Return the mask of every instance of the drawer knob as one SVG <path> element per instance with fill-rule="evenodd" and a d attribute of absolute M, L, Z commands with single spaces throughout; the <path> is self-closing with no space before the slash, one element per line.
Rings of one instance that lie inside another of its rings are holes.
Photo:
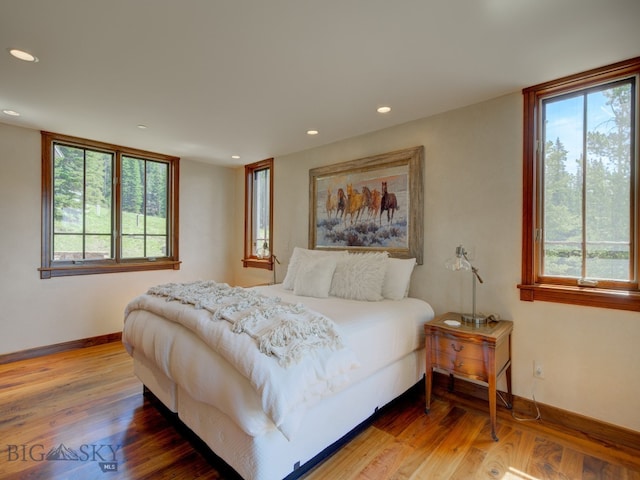
<path fill-rule="evenodd" d="M 463 351 L 464 345 L 455 346 L 457 345 L 453 343 L 451 343 L 451 347 L 452 347 L 454 351 L 459 352 Z"/>

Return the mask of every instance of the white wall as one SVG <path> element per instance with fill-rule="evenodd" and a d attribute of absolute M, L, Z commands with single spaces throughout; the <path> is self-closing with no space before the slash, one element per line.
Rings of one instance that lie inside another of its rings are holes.
<path fill-rule="evenodd" d="M 470 252 L 485 281 L 478 289 L 478 310 L 497 314 L 515 322 L 513 341 L 513 370 L 514 394 L 531 399 L 533 390 L 539 402 L 640 431 L 640 349 L 636 346 L 640 335 L 640 317 L 638 313 L 537 302 L 521 302 L 516 286 L 520 279 L 521 253 L 522 155 L 522 100 L 520 92 L 497 99 L 352 139 L 275 159 L 274 253 L 284 260 L 277 277 L 283 279 L 293 246 L 308 246 L 308 170 L 312 168 L 419 145 L 425 145 L 424 265 L 415 268 L 410 295 L 429 301 L 438 313 L 471 309 L 471 276 L 443 269 L 443 262 L 454 253 L 456 245 L 462 243 Z M 246 272 L 237 264 L 236 278 L 270 280 L 267 274 Z M 546 378 L 535 381 L 532 374 L 534 358 L 543 364 Z"/>
<path fill-rule="evenodd" d="M 116 332 L 122 330 L 123 312 L 128 301 L 153 285 L 166 282 L 213 278 L 223 281 L 232 281 L 233 270 L 228 254 L 233 238 L 228 233 L 234 213 L 227 207 L 234 194 L 235 171 L 182 159 L 180 175 L 180 256 L 182 261 L 181 270 L 104 274 L 43 280 L 39 279 L 41 226 L 40 219 L 41 159 L 39 131 L 0 124 L 0 354 Z"/>

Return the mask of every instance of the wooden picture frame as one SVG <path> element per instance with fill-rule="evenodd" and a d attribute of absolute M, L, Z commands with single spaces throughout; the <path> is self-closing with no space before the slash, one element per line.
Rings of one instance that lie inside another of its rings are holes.
<path fill-rule="evenodd" d="M 388 251 L 393 258 L 415 258 L 418 264 L 423 264 L 424 158 L 424 146 L 419 146 L 331 165 L 309 170 L 310 191 L 309 202 L 309 248 L 313 249 L 361 251 Z"/>

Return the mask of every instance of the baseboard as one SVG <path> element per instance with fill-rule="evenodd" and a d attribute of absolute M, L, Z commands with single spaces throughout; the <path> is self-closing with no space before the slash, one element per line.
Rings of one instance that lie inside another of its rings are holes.
<path fill-rule="evenodd" d="M 7 354 L 0 355 L 0 364 L 4 364 L 18 361 L 40 357 L 46 355 L 72 350 L 76 349 L 89 347 L 107 343 L 121 341 L 122 332 L 118 332 L 109 334 L 54 344 L 20 351 Z"/>
<path fill-rule="evenodd" d="M 565 432 L 569 435 L 595 441 L 603 445 L 620 448 L 625 447 L 636 449 L 640 443 L 640 432 L 614 425 L 589 417 L 514 395 L 513 404 L 513 410 L 508 410 L 498 398 L 498 416 L 511 416 L 514 411 L 517 418 L 535 418 L 539 409 L 541 416 L 541 423 L 556 431 Z M 482 404 L 476 400 L 480 399 L 486 402 L 488 399 L 488 390 L 486 386 L 458 379 L 454 379 L 454 390 L 450 391 L 450 379 L 448 375 L 438 372 L 434 372 L 433 379 L 433 394 L 454 401 L 460 401 L 476 408 L 488 408 L 488 404 Z"/>

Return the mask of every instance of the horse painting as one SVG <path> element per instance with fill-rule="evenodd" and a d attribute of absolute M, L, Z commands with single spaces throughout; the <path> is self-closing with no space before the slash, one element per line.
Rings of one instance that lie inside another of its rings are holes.
<path fill-rule="evenodd" d="M 375 218 L 378 214 L 381 204 L 381 193 L 377 189 L 373 189 L 371 196 L 371 200 L 368 207 L 368 212 L 369 218 Z"/>
<path fill-rule="evenodd" d="M 387 217 L 388 223 L 391 223 L 394 215 L 395 210 L 398 209 L 398 205 L 396 195 L 387 191 L 387 182 L 382 182 L 382 193 L 380 209 L 380 226 L 381 224 L 381 219 L 384 211 L 387 211 Z"/>
<path fill-rule="evenodd" d="M 354 222 L 354 214 L 356 222 L 358 221 L 362 208 L 363 204 L 362 202 L 363 200 L 362 194 L 355 190 L 353 188 L 352 184 L 347 184 L 347 202 L 344 219 L 346 224 L 346 214 L 350 215 L 350 223 L 353 224 Z"/>
<path fill-rule="evenodd" d="M 328 218 L 331 218 L 332 213 L 335 212 L 337 216 L 337 204 L 338 202 L 336 197 L 332 195 L 331 189 L 329 187 L 327 190 L 326 209 L 326 213 Z"/>
<path fill-rule="evenodd" d="M 340 217 L 341 219 L 344 215 L 347 203 L 347 198 L 343 189 L 339 188 L 337 192 L 337 197 L 336 218 Z"/>
<path fill-rule="evenodd" d="M 362 197 L 361 214 L 362 212 L 363 216 L 366 211 L 369 218 L 369 213 L 372 200 L 372 194 L 370 190 L 367 186 L 363 186 L 362 189 Z"/>

